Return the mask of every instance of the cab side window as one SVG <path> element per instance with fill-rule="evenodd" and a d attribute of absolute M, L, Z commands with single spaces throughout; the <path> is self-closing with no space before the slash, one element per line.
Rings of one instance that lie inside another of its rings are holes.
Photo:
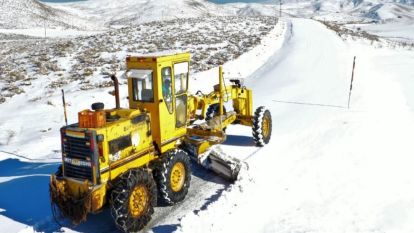
<path fill-rule="evenodd" d="M 180 94 L 187 92 L 188 85 L 188 74 L 189 66 L 188 62 L 184 62 L 180 63 L 174 64 L 175 86 L 175 94 L 179 95 Z"/>
<path fill-rule="evenodd" d="M 162 76 L 162 92 L 164 101 L 170 114 L 171 113 L 173 112 L 172 88 L 172 80 L 171 67 L 164 67 L 166 68 L 162 68 L 161 72 Z"/>

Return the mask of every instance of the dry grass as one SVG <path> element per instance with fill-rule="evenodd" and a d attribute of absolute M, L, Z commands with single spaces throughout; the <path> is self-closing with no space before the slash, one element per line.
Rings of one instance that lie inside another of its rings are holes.
<path fill-rule="evenodd" d="M 269 33 L 277 23 L 277 18 L 260 16 L 257 17 L 209 17 L 186 19 L 179 19 L 168 21 L 154 22 L 112 30 L 102 34 L 71 39 L 28 39 L 0 41 L 0 81 L 8 88 L 3 88 L 0 97 L 0 103 L 4 103 L 8 98 L 22 93 L 33 84 L 33 80 L 43 80 L 42 85 L 51 91 L 73 82 L 78 82 L 80 91 L 106 87 L 110 85 L 103 77 L 125 68 L 124 57 L 126 53 L 137 53 L 144 54 L 168 50 L 176 50 L 192 52 L 192 59 L 191 68 L 194 73 L 210 69 L 216 66 L 237 58 L 242 54 L 250 50 L 261 42 L 262 37 Z"/>

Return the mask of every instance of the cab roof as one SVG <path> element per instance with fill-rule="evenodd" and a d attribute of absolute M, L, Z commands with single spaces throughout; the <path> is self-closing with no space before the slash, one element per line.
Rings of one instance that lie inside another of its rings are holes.
<path fill-rule="evenodd" d="M 175 51 L 163 51 L 159 52 L 146 54 L 131 54 L 127 55 L 127 62 L 130 61 L 137 61 L 142 60 L 149 61 L 147 60 L 158 61 L 179 60 L 180 60 L 184 59 L 189 61 L 190 57 L 190 53 L 189 52 Z"/>

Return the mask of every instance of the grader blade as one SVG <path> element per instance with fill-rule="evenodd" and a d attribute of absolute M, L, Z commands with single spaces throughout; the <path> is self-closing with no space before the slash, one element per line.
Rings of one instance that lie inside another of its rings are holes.
<path fill-rule="evenodd" d="M 210 169 L 219 175 L 228 180 L 233 181 L 237 180 L 238 176 L 239 173 L 243 165 L 243 162 L 238 159 L 228 155 L 222 152 L 221 150 L 213 149 L 208 156 L 208 165 L 209 169 Z"/>
<path fill-rule="evenodd" d="M 184 149 L 192 156 L 190 157 L 203 167 L 216 173 L 229 181 L 233 181 L 237 180 L 238 175 L 242 167 L 245 163 L 238 159 L 224 153 L 219 146 L 226 138 L 225 134 L 221 133 L 221 135 L 209 132 L 212 136 L 192 136 L 186 138 L 184 144 Z M 190 133 L 200 133 L 206 131 L 198 131 L 192 129 Z"/>

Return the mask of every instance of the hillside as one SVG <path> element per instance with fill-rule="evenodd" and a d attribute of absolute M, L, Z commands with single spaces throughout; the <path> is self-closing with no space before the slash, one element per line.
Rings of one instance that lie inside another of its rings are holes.
<path fill-rule="evenodd" d="M 30 30 L 46 28 L 57 28 L 79 30 L 98 30 L 109 27 L 135 25 L 147 22 L 184 18 L 227 15 L 232 16 L 279 16 L 279 5 L 272 1 L 265 1 L 265 3 L 239 3 L 217 4 L 204 0 L 127 0 L 119 4 L 119 2 L 108 0 L 96 0 L 78 1 L 62 3 L 40 2 L 36 0 L 3 0 L 0 12 L 0 33 L 8 33 L 23 34 L 42 37 L 44 33 L 41 29 L 32 34 L 30 31 L 8 30 L 3 29 L 16 29 L 25 28 Z M 324 1 L 313 0 L 287 0 L 283 2 L 282 11 L 282 16 L 289 16 L 311 18 L 311 17 L 322 20 L 365 23 L 369 22 L 386 23 L 392 23 L 411 22 L 414 18 L 414 2 L 410 0 L 331 0 Z M 77 31 L 62 33 L 61 37 L 78 34 Z M 51 31 L 51 35 L 60 33 Z"/>
<path fill-rule="evenodd" d="M 387 21 L 408 21 L 414 19 L 414 2 L 410 0 L 330 0 L 325 1 L 315 0 L 309 1 L 303 0 L 286 0 L 284 6 L 284 11 L 289 14 L 297 15 L 307 17 L 315 17 L 324 18 L 327 20 L 333 20 L 347 21 L 351 20 L 384 22 Z"/>
<path fill-rule="evenodd" d="M 27 98 L 37 101 L 40 96 L 32 96 L 32 89 L 40 85 L 41 90 L 46 90 L 53 94 L 56 89 L 71 83 L 77 83 L 75 90 L 85 90 L 105 87 L 109 82 L 103 78 L 109 74 L 121 70 L 124 64 L 124 59 L 127 54 L 136 53 L 144 54 L 169 50 L 189 51 L 193 54 L 192 61 L 192 72 L 198 72 L 210 69 L 238 57 L 260 43 L 263 36 L 267 34 L 275 27 L 277 19 L 273 17 L 210 17 L 186 19 L 177 19 L 168 21 L 147 23 L 114 30 L 96 35 L 71 39 L 51 40 L 5 41 L 0 43 L 0 73 L 2 77 L 0 81 L 0 104 L 16 95 L 30 93 Z M 175 32 L 185 29 L 179 36 Z M 2 139 L 0 135 L 0 144 L 4 144 Z"/>
<path fill-rule="evenodd" d="M 151 0 L 128 0 L 122 1 L 122 5 L 118 2 L 110 0 L 89 0 L 87 1 L 83 1 L 59 4 L 48 4 L 50 5 L 66 11 L 74 11 L 81 12 L 86 16 L 94 18 L 98 21 L 102 22 L 106 25 L 128 25 L 160 20 L 169 20 L 179 18 L 198 17 L 216 15 L 226 15 L 226 11 L 222 7 L 204 0 L 163 0 L 159 1 Z"/>
<path fill-rule="evenodd" d="M 92 24 L 85 20 L 62 10 L 56 9 L 52 7 L 35 0 L 4 0 L 1 2 L 0 13 L 0 28 L 3 29 L 32 28 L 54 28 L 58 27 L 65 28 L 70 28 L 82 30 L 94 28 Z"/>

